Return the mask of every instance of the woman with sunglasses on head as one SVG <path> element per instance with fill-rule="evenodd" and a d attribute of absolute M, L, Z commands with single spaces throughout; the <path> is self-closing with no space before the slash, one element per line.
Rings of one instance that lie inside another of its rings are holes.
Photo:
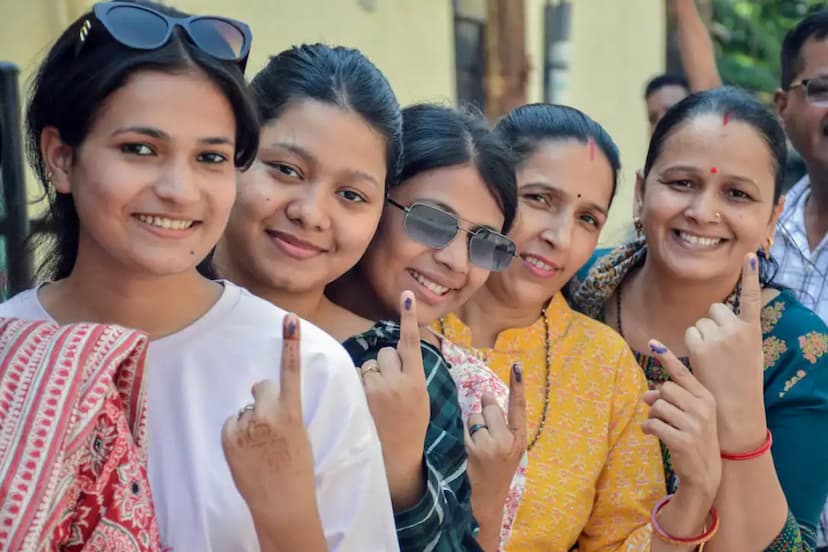
<path fill-rule="evenodd" d="M 640 239 L 597 258 L 572 286 L 572 302 L 587 314 L 610 323 L 629 343 L 653 390 L 648 397 L 665 414 L 659 399 L 678 393 L 674 371 L 664 371 L 662 351 L 670 347 L 716 401 L 718 442 L 723 472 L 714 503 L 721 517 L 721 527 L 704 551 L 812 550 L 816 525 L 828 488 L 828 331 L 819 317 L 796 301 L 788 291 L 773 287 L 773 263 L 766 254 L 783 204 L 781 193 L 786 155 L 785 135 L 773 114 L 747 93 L 724 87 L 692 95 L 672 108 L 658 125 L 652 137 L 644 168 L 637 181 L 635 203 Z M 671 453 L 664 456 L 669 492 L 681 491 L 686 482 Z M 649 340 L 655 336 L 667 347 L 653 347 Z"/>
<path fill-rule="evenodd" d="M 648 413 L 641 397 L 646 390 L 645 382 L 623 340 L 610 329 L 570 310 L 560 292 L 565 283 L 592 254 L 615 193 L 620 164 L 617 147 L 601 126 L 576 109 L 558 105 L 534 104 L 517 108 L 499 122 L 496 129 L 517 155 L 518 216 L 510 237 L 516 242 L 518 258 L 507 270 L 493 274 L 482 288 L 457 311 L 442 318 L 434 327 L 444 338 L 442 347 L 454 370 L 485 363 L 502 378 L 510 377 L 510 367 L 518 361 L 523 367 L 529 425 L 529 466 L 524 496 L 509 545 L 509 551 L 646 551 L 691 550 L 651 539 L 650 511 L 663 494 L 664 481 L 657 441 L 641 432 Z M 660 523 L 676 534 L 690 534 L 703 526 L 710 506 L 704 502 L 718 484 L 715 468 L 707 470 L 703 458 L 691 447 L 681 447 L 683 475 L 702 486 L 688 484 L 676 501 L 661 512 Z M 701 405 L 698 411 L 685 414 L 689 417 L 713 412 L 712 404 Z M 704 440 L 687 434 L 680 436 L 704 450 Z"/>
<path fill-rule="evenodd" d="M 146 452 L 149 480 L 162 543 L 177 550 L 394 550 L 396 541 L 380 446 L 360 384 L 345 351 L 325 333 L 228 282 L 214 282 L 200 275 L 195 266 L 211 251 L 223 231 L 235 197 L 236 168 L 246 168 L 256 155 L 259 133 L 256 114 L 241 72 L 250 47 L 250 32 L 245 24 L 221 17 L 195 17 L 149 2 L 100 3 L 70 26 L 51 49 L 36 77 L 27 116 L 29 153 L 36 172 L 47 191 L 55 235 L 46 252 L 45 285 L 20 294 L 0 306 L 0 316 L 64 323 L 83 321 L 111 323 L 139 329 L 150 336 L 143 390 L 125 398 L 130 409 L 123 416 L 146 411 L 133 437 Z M 119 508 L 127 519 L 150 514 L 134 507 L 133 499 L 88 484 L 82 491 L 98 493 L 97 512 L 79 507 L 61 514 L 73 518 L 68 543 L 75 546 L 93 518 Z M 98 428 L 88 444 L 94 469 L 110 468 L 110 434 Z M 72 412 L 40 412 L 62 425 Z"/>
<path fill-rule="evenodd" d="M 347 328 L 338 337 L 352 334 L 344 343 L 361 372 L 385 452 L 388 472 L 404 474 L 421 489 L 426 485 L 422 474 L 407 468 L 423 449 L 413 449 L 415 430 L 425 434 L 426 458 L 442 459 L 442 482 L 429 471 L 427 488 L 450 493 L 455 512 L 445 511 L 446 524 L 454 523 L 468 531 L 469 486 L 465 473 L 464 426 L 457 400 L 458 389 L 437 347 L 423 343 L 421 364 L 408 366 L 405 347 L 409 339 L 407 327 L 426 327 L 443 314 L 459 306 L 483 284 L 491 271 L 504 269 L 513 258 L 514 244 L 502 233 L 510 228 L 516 207 L 513 166 L 507 149 L 479 115 L 427 103 L 403 110 L 403 164 L 399 182 L 391 188 L 377 233 L 359 264 L 328 290 L 333 301 L 364 317 L 365 321 Z M 525 425 L 522 409 L 522 386 L 518 367 L 512 381 L 509 426 L 493 396 L 486 401 L 490 411 L 496 411 L 502 421 L 487 448 L 469 448 L 469 455 L 479 454 L 483 470 L 472 484 L 471 507 L 480 529 L 475 542 L 467 535 L 452 548 L 497 550 L 501 542 L 504 506 L 510 487 L 519 495 L 520 477 L 513 480 L 525 448 Z M 431 420 L 428 426 L 413 427 L 406 420 L 414 417 L 396 403 L 399 396 L 423 397 L 426 388 L 431 405 Z M 501 398 L 509 394 L 501 382 L 491 385 L 493 394 Z"/>

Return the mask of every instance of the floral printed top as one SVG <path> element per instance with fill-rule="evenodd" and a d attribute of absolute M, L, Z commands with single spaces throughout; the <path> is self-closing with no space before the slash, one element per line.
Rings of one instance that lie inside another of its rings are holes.
<path fill-rule="evenodd" d="M 452 343 L 483 356 L 490 370 L 508 382 L 511 365 L 518 360 L 522 363 L 527 406 L 528 439 L 531 444 L 538 433 L 545 403 L 548 399 L 547 416 L 541 433 L 529 452 L 526 486 L 507 547 L 508 552 L 566 552 L 573 548 L 583 552 L 649 552 L 651 539 L 650 513 L 657 501 L 664 496 L 664 477 L 657 439 L 643 434 L 640 425 L 647 417 L 646 406 L 641 397 L 646 390 L 646 383 L 623 339 L 608 327 L 571 310 L 560 294 L 552 298 L 543 315 L 531 327 L 506 329 L 497 336 L 494 348 L 471 349 L 472 331 L 453 313 L 443 319 L 442 332 Z"/>
<path fill-rule="evenodd" d="M 772 453 L 778 476 L 790 509 L 788 521 L 779 536 L 766 550 L 770 552 L 802 550 L 812 550 L 815 546 L 817 522 L 828 492 L 828 328 L 816 314 L 799 303 L 789 291 L 783 290 L 762 310 L 762 327 L 765 364 L 764 393 L 767 422 L 773 436 Z M 612 251 L 598 251 L 591 261 L 571 283 L 568 289 L 572 306 L 596 319 L 603 319 L 603 308 L 630 270 L 643 264 L 647 247 L 638 241 L 618 247 Z M 651 387 L 667 380 L 667 375 L 655 359 L 636 351 L 636 357 Z M 668 477 L 668 490 L 672 491 L 678 483 L 670 468 L 669 455 L 665 449 L 663 453 Z M 681 359 L 689 366 L 688 359 Z"/>
<path fill-rule="evenodd" d="M 483 360 L 465 349 L 456 345 L 442 335 L 438 335 L 441 343 L 441 352 L 449 366 L 452 377 L 457 387 L 459 402 L 464 422 L 468 424 L 469 416 L 482 413 L 481 403 L 484 393 L 490 393 L 504 412 L 508 412 L 509 388 L 486 364 Z M 525 489 L 528 455 L 524 454 L 512 480 L 506 501 L 501 529 L 500 550 L 504 550 L 511 534 L 520 501 Z"/>

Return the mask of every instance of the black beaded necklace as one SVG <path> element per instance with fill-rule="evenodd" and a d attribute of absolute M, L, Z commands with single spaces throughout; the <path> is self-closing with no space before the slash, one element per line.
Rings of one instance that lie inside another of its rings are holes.
<path fill-rule="evenodd" d="M 545 307 L 542 312 L 542 317 L 544 322 L 545 350 L 545 357 L 546 361 L 545 370 L 545 378 L 544 401 L 541 418 L 537 429 L 527 448 L 530 452 L 538 441 L 544 429 L 548 414 L 551 385 L 551 347 L 549 335 L 549 323 L 547 311 Z M 479 360 L 486 362 L 485 354 L 467 349 L 465 350 Z M 444 318 L 440 318 L 440 331 L 443 337 L 445 337 L 446 331 Z M 494 352 L 503 352 L 497 351 L 493 349 Z"/>

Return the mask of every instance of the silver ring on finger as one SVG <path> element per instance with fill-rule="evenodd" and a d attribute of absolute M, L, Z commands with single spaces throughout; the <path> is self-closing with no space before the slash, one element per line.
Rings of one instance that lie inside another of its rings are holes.
<path fill-rule="evenodd" d="M 482 429 L 484 429 L 488 430 L 488 426 L 486 424 L 478 423 L 477 424 L 473 424 L 469 429 L 469 435 L 472 436 L 478 431 Z"/>
<path fill-rule="evenodd" d="M 247 412 L 251 412 L 255 410 L 255 405 L 251 403 L 252 404 L 247 404 L 238 410 L 238 419 L 241 419 L 243 415 Z"/>

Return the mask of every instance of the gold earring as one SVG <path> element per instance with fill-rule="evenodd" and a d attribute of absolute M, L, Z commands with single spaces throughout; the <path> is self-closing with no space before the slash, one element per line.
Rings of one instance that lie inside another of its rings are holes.
<path fill-rule="evenodd" d="M 633 224 L 637 235 L 639 238 L 643 235 L 643 231 L 644 227 L 640 217 L 635 217 L 633 220 Z"/>
<path fill-rule="evenodd" d="M 771 254 L 771 250 L 773 246 L 774 242 L 774 238 L 771 235 L 768 239 L 767 244 L 763 249 L 766 258 L 769 260 L 772 258 Z"/>

